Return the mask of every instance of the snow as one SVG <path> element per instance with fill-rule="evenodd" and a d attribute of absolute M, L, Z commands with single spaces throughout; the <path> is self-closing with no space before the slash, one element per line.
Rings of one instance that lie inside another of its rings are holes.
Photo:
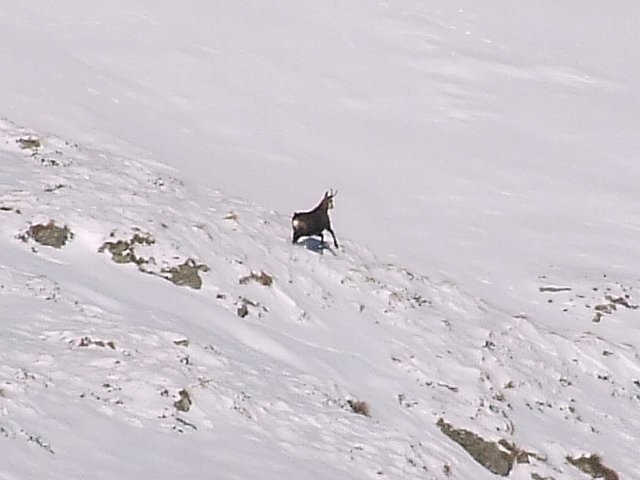
<path fill-rule="evenodd" d="M 639 17 L 633 2 L 547 2 L 539 4 L 456 2 L 289 2 L 107 1 L 90 7 L 73 0 L 4 5 L 0 23 L 0 162 L 0 434 L 1 478 L 283 478 L 494 478 L 436 426 L 439 418 L 494 442 L 502 438 L 531 453 L 528 464 L 515 463 L 510 478 L 587 478 L 565 459 L 595 453 L 622 478 L 640 478 L 635 456 L 640 430 L 640 358 L 638 352 L 638 135 L 640 120 L 636 31 Z M 341 249 L 321 248 L 312 240 L 290 246 L 290 212 L 311 208 L 329 187 L 339 190 L 331 216 Z M 50 222 L 69 227 L 74 236 L 60 249 L 44 246 L 25 235 L 30 226 Z M 154 241 L 134 246 L 141 263 L 114 264 L 104 242 L 133 239 L 135 234 Z M 201 290 L 167 281 L 184 262 L 200 267 Z M 353 413 L 348 401 L 366 401 L 371 416 Z M 193 402 L 186 413 L 174 406 L 184 389 Z M 273 280 L 269 286 L 250 279 L 263 271 Z M 41 146 L 20 145 L 24 138 L 37 138 Z"/>

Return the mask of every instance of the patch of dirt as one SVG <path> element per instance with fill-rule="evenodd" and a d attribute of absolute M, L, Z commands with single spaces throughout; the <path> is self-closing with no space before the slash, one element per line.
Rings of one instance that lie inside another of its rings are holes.
<path fill-rule="evenodd" d="M 589 475 L 593 478 L 602 478 L 605 480 L 619 480 L 618 474 L 613 470 L 603 465 L 601 458 L 595 454 L 588 456 L 582 456 L 573 458 L 567 455 L 566 459 L 570 464 L 586 474 Z"/>
<path fill-rule="evenodd" d="M 17 237 L 24 241 L 28 241 L 28 239 L 32 239 L 39 244 L 56 248 L 62 248 L 69 240 L 73 238 L 73 234 L 68 226 L 60 227 L 55 224 L 53 220 L 51 220 L 46 224 L 38 224 L 30 226 L 29 229 Z"/>

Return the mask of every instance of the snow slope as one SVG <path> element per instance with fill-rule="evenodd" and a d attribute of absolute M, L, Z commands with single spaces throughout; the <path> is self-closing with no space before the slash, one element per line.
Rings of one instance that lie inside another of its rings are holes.
<path fill-rule="evenodd" d="M 0 218 L 0 478 L 170 478 L 186 474 L 198 478 L 494 478 L 445 433 L 451 424 L 490 441 L 507 440 L 528 463 L 514 463 L 510 478 L 588 478 L 566 459 L 595 454 L 622 478 L 640 478 L 635 456 L 639 435 L 640 369 L 637 313 L 640 258 L 637 167 L 640 124 L 638 9 L 634 1 L 475 2 L 470 0 L 352 2 L 108 0 L 90 5 L 76 0 L 35 0 L 3 3 L 0 18 Z M 343 249 L 323 251 L 313 240 L 298 248 L 288 245 L 290 212 L 312 206 L 327 188 L 339 189 L 332 221 Z M 39 244 L 33 237 L 56 231 L 50 220 L 73 231 L 73 238 L 60 250 Z M 348 401 L 366 401 L 371 416 L 356 415 Z"/>
<path fill-rule="evenodd" d="M 109 144 L 177 168 L 184 179 L 193 179 L 283 213 L 311 204 L 330 186 L 340 191 L 339 230 L 387 259 L 413 265 L 421 271 L 440 271 L 483 298 L 504 302 L 507 294 L 514 308 L 529 310 L 535 278 L 553 266 L 572 276 L 588 267 L 593 275 L 614 268 L 619 275 L 635 275 L 639 268 L 637 196 L 640 116 L 638 14 L 636 1 L 622 0 L 612 5 L 595 0 L 542 2 L 408 1 L 295 2 L 230 1 L 110 0 L 89 7 L 77 0 L 34 0 L 27 3 L 5 2 L 0 20 L 0 58 L 4 66 L 0 92 L 0 112 L 15 121 L 101 148 Z"/>
<path fill-rule="evenodd" d="M 342 250 L 323 249 L 311 240 L 297 247 L 289 244 L 288 217 L 207 188 L 184 184 L 170 169 L 142 158 L 91 148 L 2 121 L 0 125 L 1 194 L 0 264 L 1 330 L 0 341 L 0 477 L 4 479 L 51 478 L 266 478 L 495 478 L 440 431 L 438 420 L 471 431 L 489 441 L 505 440 L 527 454 L 528 463 L 515 463 L 509 478 L 584 478 L 565 458 L 596 454 L 623 479 L 640 476 L 635 456 L 639 434 L 640 370 L 637 346 L 631 339 L 638 333 L 634 288 L 609 278 L 575 279 L 570 286 L 539 278 L 548 318 L 516 314 L 469 294 L 451 281 L 425 276 L 404 267 L 379 261 L 372 252 L 342 236 Z M 39 244 L 33 226 L 52 221 L 74 233 L 60 249 Z M 138 263 L 114 263 L 104 243 L 133 238 L 144 238 L 133 247 Z M 200 266 L 201 289 L 174 284 L 168 271 L 187 262 Z M 593 323 L 597 303 L 608 303 L 618 306 Z M 369 416 L 355 414 L 349 402 L 365 401 Z M 179 399 L 187 394 L 189 411 Z"/>

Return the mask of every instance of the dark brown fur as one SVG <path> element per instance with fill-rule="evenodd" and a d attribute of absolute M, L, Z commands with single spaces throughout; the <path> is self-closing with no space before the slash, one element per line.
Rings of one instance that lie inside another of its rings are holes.
<path fill-rule="evenodd" d="M 326 230 L 332 235 L 335 247 L 339 247 L 336 237 L 331 227 L 330 219 L 327 211 L 333 207 L 333 198 L 338 192 L 326 192 L 322 200 L 313 210 L 305 212 L 295 212 L 292 218 L 293 236 L 292 243 L 296 243 L 299 238 L 305 236 L 319 236 L 324 244 L 323 231 Z"/>

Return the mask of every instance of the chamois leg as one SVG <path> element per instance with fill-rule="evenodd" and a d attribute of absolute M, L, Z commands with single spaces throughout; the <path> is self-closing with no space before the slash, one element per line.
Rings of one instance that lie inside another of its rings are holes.
<path fill-rule="evenodd" d="M 333 238 L 335 247 L 338 248 L 339 248 L 337 240 L 335 235 L 332 229 L 330 228 L 326 229 L 330 232 Z"/>

